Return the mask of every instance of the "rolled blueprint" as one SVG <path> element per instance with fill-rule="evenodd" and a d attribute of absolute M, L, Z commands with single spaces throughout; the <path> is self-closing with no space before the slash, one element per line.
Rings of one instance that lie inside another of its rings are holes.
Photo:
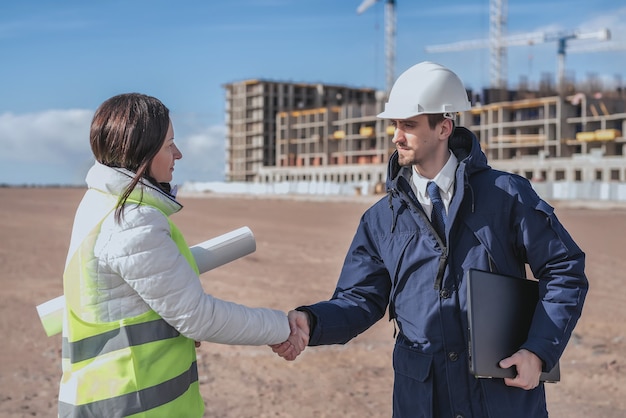
<path fill-rule="evenodd" d="M 62 330 L 63 314 L 65 303 L 65 299 L 64 294 L 55 298 L 41 304 L 36 307 L 39 316 L 46 334 L 50 336 L 60 333 Z"/>
<path fill-rule="evenodd" d="M 190 247 L 192 253 L 197 264 L 200 274 L 208 271 L 249 254 L 256 250 L 256 242 L 251 230 L 247 227 L 243 227 L 232 231 Z"/>
<path fill-rule="evenodd" d="M 256 250 L 256 242 L 252 231 L 247 227 L 240 228 L 192 246 L 190 249 L 201 274 L 249 254 Z M 37 306 L 37 310 L 44 329 L 47 335 L 51 336 L 62 332 L 62 324 L 63 312 L 65 305 L 65 297 L 62 295 L 41 304 Z"/>

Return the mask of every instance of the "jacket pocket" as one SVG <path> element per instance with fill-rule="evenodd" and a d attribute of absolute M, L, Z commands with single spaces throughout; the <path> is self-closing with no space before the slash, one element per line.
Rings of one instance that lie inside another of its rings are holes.
<path fill-rule="evenodd" d="M 431 372 L 433 359 L 431 355 L 425 354 L 407 346 L 396 343 L 393 354 L 394 379 L 393 402 L 393 418 L 409 417 L 414 418 L 429 418 L 433 416 L 433 381 Z"/>

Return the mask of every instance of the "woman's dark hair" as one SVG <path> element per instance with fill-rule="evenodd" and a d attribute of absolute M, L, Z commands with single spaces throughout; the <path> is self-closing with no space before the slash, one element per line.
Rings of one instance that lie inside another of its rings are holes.
<path fill-rule="evenodd" d="M 131 193 L 141 179 L 146 178 L 154 182 L 149 176 L 148 172 L 150 164 L 163 145 L 170 124 L 169 110 L 161 101 L 153 97 L 137 93 L 130 93 L 114 96 L 102 103 L 95 113 L 92 122 L 90 132 L 90 145 L 96 160 L 102 164 L 111 167 L 124 168 L 136 174 L 119 199 L 115 213 L 115 218 L 119 222 L 123 215 L 123 207 Z"/>

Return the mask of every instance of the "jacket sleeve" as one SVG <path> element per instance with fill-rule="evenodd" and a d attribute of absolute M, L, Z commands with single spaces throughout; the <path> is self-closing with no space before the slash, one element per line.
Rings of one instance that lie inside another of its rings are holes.
<path fill-rule="evenodd" d="M 205 293 L 198 276 L 179 251 L 175 242 L 171 239 L 169 222 L 163 214 L 152 208 L 142 206 L 127 212 L 123 227 L 118 230 L 109 243 L 108 262 L 112 269 L 123 278 L 154 311 L 186 337 L 199 341 L 207 341 L 226 344 L 249 345 L 262 345 L 280 343 L 288 338 L 290 332 L 286 313 L 266 308 L 252 308 L 219 299 Z"/>
<path fill-rule="evenodd" d="M 383 317 L 389 300 L 390 284 L 389 275 L 378 253 L 377 248 L 372 239 L 367 228 L 366 214 L 360 223 L 345 259 L 335 292 L 329 301 L 323 301 L 312 305 L 299 307 L 298 310 L 304 311 L 311 315 L 311 337 L 308 345 L 344 344 L 367 329 Z"/>
<path fill-rule="evenodd" d="M 527 181 L 513 178 L 513 183 L 518 181 L 524 184 L 513 185 L 518 191 L 518 203 L 515 210 L 517 247 L 521 248 L 534 275 L 539 281 L 539 302 L 536 308 L 528 339 L 522 347 L 537 354 L 544 362 L 545 370 L 550 370 L 557 362 L 563 352 L 580 317 L 588 289 L 588 281 L 584 271 L 585 265 L 585 254 L 578 246 L 557 218 L 552 207 L 546 202 L 539 198 Z"/>

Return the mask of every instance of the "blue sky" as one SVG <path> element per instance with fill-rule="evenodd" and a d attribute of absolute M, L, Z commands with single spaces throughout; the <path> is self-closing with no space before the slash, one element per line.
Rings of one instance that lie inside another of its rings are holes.
<path fill-rule="evenodd" d="M 170 108 L 177 142 L 185 157 L 177 163 L 173 182 L 223 180 L 225 167 L 224 84 L 250 78 L 384 88 L 384 0 L 359 15 L 355 11 L 363 0 L 239 0 L 215 1 L 113 0 L 105 1 L 63 0 L 33 0 L 0 3 L 0 184 L 81 184 L 92 159 L 88 143 L 89 122 L 97 106 L 113 94 L 135 91 L 157 96 Z M 397 0 L 396 76 L 418 61 L 431 60 L 447 65 L 460 75 L 467 87 L 477 90 L 489 85 L 489 55 L 487 50 L 426 54 L 425 46 L 489 37 L 489 0 L 450 0 L 444 3 Z M 537 31 L 554 32 L 577 29 L 587 32 L 609 27 L 614 42 L 626 43 L 626 2 L 611 0 L 509 0 L 507 32 L 511 35 Z M 508 48 L 508 85 L 515 85 L 522 75 L 537 83 L 543 73 L 556 73 L 556 42 Z M 626 84 L 626 50 L 607 52 L 570 53 L 566 60 L 567 71 L 581 81 L 591 73 L 612 84 L 619 76 Z"/>

